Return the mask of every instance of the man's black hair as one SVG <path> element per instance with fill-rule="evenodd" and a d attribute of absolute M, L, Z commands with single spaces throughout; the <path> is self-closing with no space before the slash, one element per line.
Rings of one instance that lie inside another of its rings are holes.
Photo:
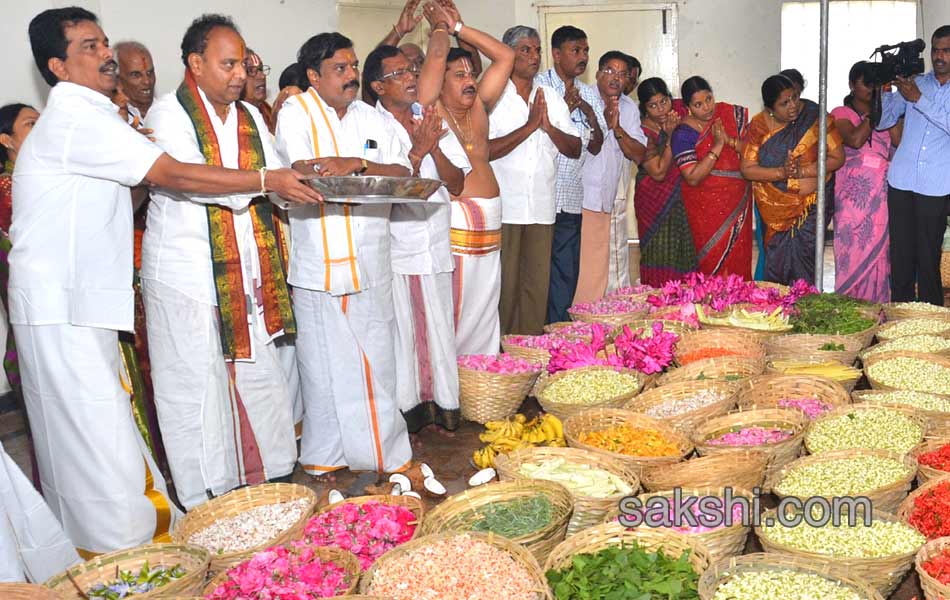
<path fill-rule="evenodd" d="M 206 49 L 210 32 L 217 27 L 226 27 L 239 34 L 238 29 L 230 17 L 218 14 L 204 14 L 193 21 L 186 31 L 181 43 L 181 57 L 184 65 L 188 67 L 188 56 L 193 53 L 203 55 Z"/>
<path fill-rule="evenodd" d="M 297 56 L 299 68 L 301 89 L 307 89 L 310 85 L 306 70 L 311 69 L 319 73 L 323 61 L 329 59 L 339 50 L 353 48 L 353 44 L 350 39 L 337 32 L 329 32 L 316 35 L 305 42 L 298 52 Z"/>
<path fill-rule="evenodd" d="M 401 55 L 401 52 L 397 47 L 389 45 L 380 45 L 373 50 L 367 57 L 363 66 L 362 77 L 362 86 L 365 91 L 374 104 L 378 101 L 378 95 L 372 87 L 370 83 L 380 80 L 383 75 L 383 60 Z"/>
<path fill-rule="evenodd" d="M 603 69 L 610 60 L 618 60 L 624 63 L 630 71 L 629 56 L 622 52 L 613 50 L 604 53 L 600 58 L 598 64 L 598 69 Z"/>
<path fill-rule="evenodd" d="M 570 25 L 566 25 L 560 27 L 553 32 L 551 39 L 551 44 L 552 48 L 560 49 L 563 44 L 570 41 L 578 41 L 587 39 L 587 34 L 582 30 L 576 27 Z"/>
<path fill-rule="evenodd" d="M 66 54 L 68 43 L 65 33 L 66 28 L 74 26 L 81 21 L 99 22 L 96 15 L 88 10 L 78 7 L 67 7 L 63 8 L 45 10 L 31 20 L 28 29 L 28 34 L 35 63 L 43 78 L 51 86 L 58 84 L 58 79 L 50 70 L 48 64 L 50 59 L 55 58 L 66 61 Z"/>

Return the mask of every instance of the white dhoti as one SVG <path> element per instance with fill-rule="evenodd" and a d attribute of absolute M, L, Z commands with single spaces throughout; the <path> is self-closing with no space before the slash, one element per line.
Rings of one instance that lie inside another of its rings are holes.
<path fill-rule="evenodd" d="M 179 500 L 188 509 L 241 485 L 258 483 L 292 473 L 296 459 L 296 451 L 292 407 L 286 378 L 277 348 L 265 330 L 262 318 L 256 317 L 252 326 L 254 360 L 229 362 L 224 360 L 220 338 L 217 307 L 194 300 L 171 287 L 154 280 L 143 280 L 143 294 L 145 303 L 154 396 L 162 436 Z"/>
<path fill-rule="evenodd" d="M 278 354 L 286 379 L 292 408 L 293 419 L 296 439 L 300 439 L 302 431 L 303 411 L 304 413 L 303 395 L 300 383 L 299 369 L 297 364 L 296 341 L 296 336 L 285 335 L 275 340 Z"/>
<path fill-rule="evenodd" d="M 403 413 L 412 431 L 433 421 L 452 428 L 458 423 L 459 397 L 452 296 L 452 272 L 423 275 L 393 275 L 393 301 L 395 313 L 395 335 L 396 395 L 399 408 Z"/>
<path fill-rule="evenodd" d="M 135 546 L 152 541 L 170 541 L 168 533 L 181 513 L 168 500 L 165 482 L 133 420 L 130 397 L 120 382 L 121 360 L 117 332 L 113 330 L 65 325 L 30 326 L 14 324 L 25 403 L 31 428 L 44 497 L 79 553 L 101 553 Z"/>
<path fill-rule="evenodd" d="M 452 200 L 451 229 L 451 245 L 455 268 L 453 275 L 453 295 L 455 316 L 456 346 L 458 355 L 481 354 L 497 354 L 500 349 L 500 329 L 499 308 L 501 281 L 500 249 L 501 245 L 501 201 L 498 197 L 490 199 L 471 198 Z"/>
<path fill-rule="evenodd" d="M 395 395 L 394 321 L 392 285 L 388 282 L 352 294 L 337 297 L 325 292 L 296 288 L 292 291 L 297 328 L 298 363 L 305 403 L 300 464 L 311 475 L 319 475 L 347 467 L 359 471 L 395 472 L 407 467 L 412 455 L 405 421 L 399 411 Z"/>
<path fill-rule="evenodd" d="M 0 444 L 0 582 L 21 582 L 26 581 L 41 583 L 50 577 L 81 560 L 75 549 L 49 507 L 27 478 Z"/>
<path fill-rule="evenodd" d="M 611 219 L 609 248 L 610 252 L 607 287 L 606 289 L 608 293 L 620 288 L 631 286 L 629 271 L 629 252 L 628 243 L 629 239 L 627 215 L 627 196 L 624 184 L 625 179 L 621 178 L 621 185 L 623 197 L 618 197 L 613 204 Z"/>

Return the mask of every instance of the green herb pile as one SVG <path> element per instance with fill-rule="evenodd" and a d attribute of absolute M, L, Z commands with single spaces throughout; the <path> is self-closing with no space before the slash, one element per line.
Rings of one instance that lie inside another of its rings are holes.
<path fill-rule="evenodd" d="M 684 551 L 678 559 L 671 559 L 661 552 L 652 552 L 641 549 L 635 544 L 607 548 L 596 553 L 575 555 L 570 566 L 561 570 L 549 570 L 546 575 L 557 600 L 699 600 L 697 585 L 699 578 L 688 560 L 688 551 Z"/>
<path fill-rule="evenodd" d="M 864 331 L 875 325 L 875 321 L 863 315 L 861 309 L 870 307 L 870 304 L 847 296 L 830 293 L 805 295 L 794 304 L 798 314 L 792 317 L 791 322 L 794 333 L 842 335 Z"/>
<path fill-rule="evenodd" d="M 92 598 L 103 598 L 109 600 L 119 600 L 131 596 L 150 592 L 184 576 L 186 572 L 180 565 L 176 565 L 170 569 L 159 567 L 150 568 L 147 560 L 138 572 L 126 571 L 117 572 L 115 580 L 107 583 L 99 583 L 87 591 L 87 597 Z"/>
<path fill-rule="evenodd" d="M 553 507 L 551 501 L 543 495 L 539 494 L 530 497 L 507 501 L 492 503 L 482 507 L 475 511 L 463 514 L 462 519 L 474 515 L 480 517 L 468 527 L 470 531 L 485 532 L 491 532 L 509 538 L 515 538 L 535 532 L 547 526 L 552 521 Z"/>
<path fill-rule="evenodd" d="M 840 352 L 846 349 L 844 344 L 835 344 L 830 342 L 823 345 L 818 349 L 821 351 L 838 351 Z"/>

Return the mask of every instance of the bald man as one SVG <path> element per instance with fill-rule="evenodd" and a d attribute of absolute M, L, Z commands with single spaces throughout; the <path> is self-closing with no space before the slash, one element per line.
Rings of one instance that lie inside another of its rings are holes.
<path fill-rule="evenodd" d="M 130 116 L 142 121 L 153 103 L 156 80 L 154 65 L 150 52 L 143 44 L 135 41 L 124 41 L 115 45 L 113 49 L 119 68 L 118 77 L 120 88 L 128 99 L 128 109 Z"/>

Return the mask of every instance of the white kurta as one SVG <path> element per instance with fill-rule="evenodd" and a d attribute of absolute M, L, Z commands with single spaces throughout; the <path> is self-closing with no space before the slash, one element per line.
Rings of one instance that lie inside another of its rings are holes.
<path fill-rule="evenodd" d="M 352 206 L 328 203 L 317 207 L 300 207 L 290 210 L 292 248 L 290 274 L 298 330 L 296 346 L 305 407 L 300 462 L 306 472 L 318 475 L 346 467 L 354 470 L 395 471 L 407 466 L 412 454 L 405 422 L 399 412 L 395 392 L 394 324 L 388 205 Z M 342 119 L 312 88 L 287 100 L 279 114 L 276 134 L 278 148 L 287 163 L 323 156 L 363 157 L 375 163 L 410 165 L 400 153 L 398 137 L 379 112 L 359 100 L 350 104 Z"/>
<path fill-rule="evenodd" d="M 0 444 L 0 582 L 20 582 L 27 581 L 40 583 L 81 560 L 78 554 L 49 507 L 27 478 Z"/>
<path fill-rule="evenodd" d="M 287 379 L 274 339 L 265 329 L 259 292 L 260 278 L 258 251 L 248 205 L 254 194 L 210 197 L 158 190 L 152 194 L 143 245 L 141 274 L 145 304 L 154 395 L 162 436 L 179 499 L 187 509 L 246 483 L 253 484 L 292 473 L 296 459 L 292 405 Z M 250 316 L 252 359 L 226 362 L 222 350 L 208 230 L 207 205 L 214 203 L 232 209 L 242 263 L 245 295 L 255 309 Z M 204 164 L 192 122 L 173 92 L 155 101 L 146 120 L 158 144 L 178 161 Z M 216 135 L 224 168 L 239 168 L 237 107 L 232 104 L 223 122 L 198 88 Z M 267 165 L 282 167 L 259 111 L 245 102 L 258 127 Z"/>
<path fill-rule="evenodd" d="M 409 424 L 426 423 L 435 415 L 420 415 L 413 411 L 426 411 L 426 403 L 434 402 L 442 410 L 457 411 L 459 406 L 451 273 L 454 267 L 450 247 L 450 197 L 445 187 L 441 187 L 430 197 L 428 205 L 394 205 L 392 214 L 391 239 L 393 273 L 393 298 L 395 311 L 396 375 L 397 401 Z M 463 148 L 447 123 L 443 122 L 446 133 L 439 142 L 440 150 L 449 161 L 466 175 L 471 171 L 471 165 Z M 412 145 L 410 134 L 403 126 L 380 102 L 376 107 L 398 135 L 403 155 L 407 157 Z M 431 154 L 422 159 L 419 176 L 425 178 L 440 179 L 438 170 Z"/>
<path fill-rule="evenodd" d="M 89 552 L 107 552 L 165 538 L 180 512 L 168 502 L 165 485 L 133 421 L 129 395 L 121 386 L 118 330 L 132 331 L 134 322 L 132 205 L 129 186 L 140 183 L 163 151 L 126 124 L 108 97 L 76 84 L 62 82 L 53 87 L 45 111 L 21 149 L 13 179 L 13 220 L 10 234 L 14 247 L 10 255 L 10 317 L 17 343 L 25 403 L 33 436 L 44 497 L 76 547 Z"/>
<path fill-rule="evenodd" d="M 628 202 L 632 178 L 632 161 L 624 157 L 621 167 L 620 181 L 612 211 L 610 234 L 610 257 L 607 288 L 608 292 L 631 285 L 629 270 Z M 620 95 L 621 113 L 631 113 L 637 117 L 636 131 L 627 133 L 633 135 L 638 132 L 642 134 L 642 129 L 639 124 L 639 106 L 627 95 Z M 646 141 L 645 137 L 637 138 L 645 147 Z"/>

